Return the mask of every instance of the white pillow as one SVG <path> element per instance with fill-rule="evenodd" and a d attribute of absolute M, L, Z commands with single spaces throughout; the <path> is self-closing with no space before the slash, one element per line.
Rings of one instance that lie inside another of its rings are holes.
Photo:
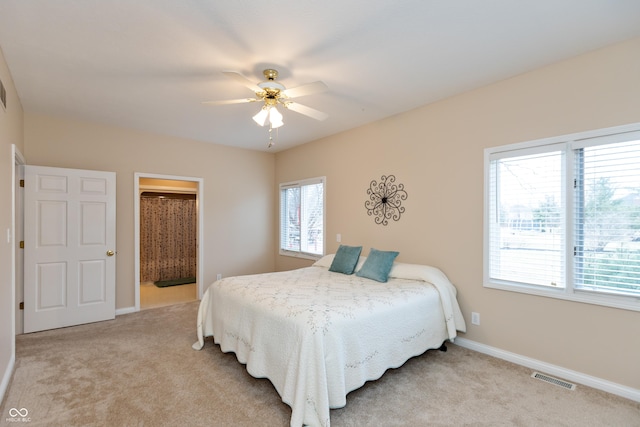
<path fill-rule="evenodd" d="M 335 254 L 328 254 L 316 261 L 313 265 L 314 266 L 329 268 L 331 265 L 335 256 Z"/>
<path fill-rule="evenodd" d="M 335 256 L 335 254 L 328 254 L 323 257 L 315 262 L 313 265 L 314 266 L 329 268 L 331 265 Z M 364 263 L 366 261 L 367 257 L 360 256 L 354 272 L 360 270 L 360 269 Z"/>
<path fill-rule="evenodd" d="M 357 262 L 356 267 L 354 271 L 355 272 L 359 271 L 362 267 L 363 266 L 365 261 L 366 261 L 367 257 L 360 256 L 359 259 L 358 264 Z"/>

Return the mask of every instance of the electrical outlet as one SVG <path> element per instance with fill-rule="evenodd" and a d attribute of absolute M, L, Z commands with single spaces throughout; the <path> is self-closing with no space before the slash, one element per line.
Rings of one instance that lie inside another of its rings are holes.
<path fill-rule="evenodd" d="M 340 243 L 341 241 L 341 234 L 339 233 L 337 234 L 336 235 L 336 242 Z"/>
<path fill-rule="evenodd" d="M 221 280 L 222 278 L 222 274 L 220 273 L 218 273 L 216 277 L 216 280 Z"/>
<path fill-rule="evenodd" d="M 480 314 L 476 312 L 472 312 L 471 321 L 472 324 L 475 325 L 480 325 Z"/>

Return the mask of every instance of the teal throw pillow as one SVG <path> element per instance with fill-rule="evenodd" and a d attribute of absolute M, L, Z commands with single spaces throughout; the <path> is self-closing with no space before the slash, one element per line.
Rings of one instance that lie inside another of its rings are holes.
<path fill-rule="evenodd" d="M 362 246 L 350 246 L 340 245 L 335 255 L 331 265 L 329 271 L 341 273 L 349 275 L 353 273 L 357 264 L 360 254 L 362 250 Z"/>
<path fill-rule="evenodd" d="M 399 252 L 393 251 L 382 251 L 372 248 L 368 256 L 361 269 L 355 274 L 358 276 L 371 279 L 380 282 L 387 282 L 390 271 L 393 265 L 394 260 L 398 256 Z"/>

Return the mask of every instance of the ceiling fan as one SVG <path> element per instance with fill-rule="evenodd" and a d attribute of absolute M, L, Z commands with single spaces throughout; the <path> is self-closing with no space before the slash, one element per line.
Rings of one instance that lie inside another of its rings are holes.
<path fill-rule="evenodd" d="M 213 101 L 206 101 L 202 104 L 213 105 L 221 105 L 256 102 L 264 102 L 261 109 L 253 118 L 260 126 L 264 126 L 269 118 L 269 129 L 277 128 L 283 125 L 283 116 L 277 109 L 277 105 L 323 122 L 329 116 L 325 113 L 291 100 L 291 99 L 299 97 L 327 91 L 328 87 L 324 82 L 318 81 L 289 89 L 277 81 L 278 71 L 274 69 L 266 69 L 262 72 L 267 80 L 255 84 L 240 73 L 229 71 L 222 73 L 255 92 L 255 97 L 229 100 Z M 271 137 L 269 147 L 273 144 Z"/>

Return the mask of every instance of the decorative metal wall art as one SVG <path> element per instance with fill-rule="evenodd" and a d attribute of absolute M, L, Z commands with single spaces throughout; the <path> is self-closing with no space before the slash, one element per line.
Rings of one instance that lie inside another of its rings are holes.
<path fill-rule="evenodd" d="M 369 199 L 365 203 L 368 215 L 373 216 L 376 224 L 388 225 L 389 218 L 397 221 L 401 218 L 401 214 L 405 212 L 405 207 L 401 206 L 402 202 L 407 199 L 408 195 L 404 188 L 404 184 L 395 184 L 396 178 L 394 175 L 382 175 L 379 183 L 373 179 L 367 192 Z"/>

